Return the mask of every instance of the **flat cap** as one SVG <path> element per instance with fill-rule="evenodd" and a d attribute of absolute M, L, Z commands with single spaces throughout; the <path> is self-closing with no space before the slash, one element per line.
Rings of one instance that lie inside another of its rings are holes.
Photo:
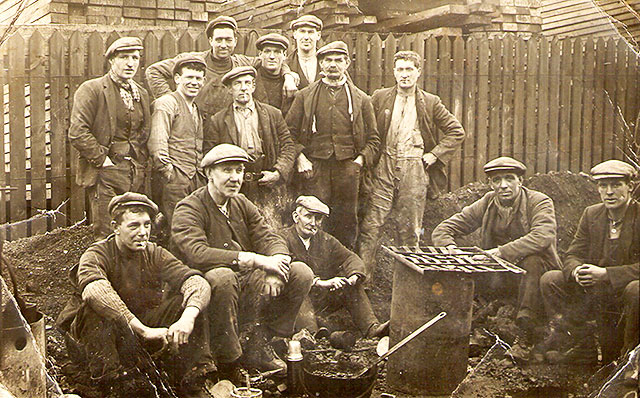
<path fill-rule="evenodd" d="M 215 146 L 204 156 L 201 162 L 201 167 L 203 168 L 225 162 L 237 161 L 244 162 L 249 162 L 250 158 L 248 154 L 244 149 L 232 144 L 223 143 Z"/>
<path fill-rule="evenodd" d="M 205 30 L 207 37 L 212 37 L 212 32 L 215 28 L 219 27 L 230 28 L 236 31 L 238 27 L 236 20 L 232 17 L 223 15 L 220 15 L 214 19 L 209 22 Z"/>
<path fill-rule="evenodd" d="M 334 41 L 329 43 L 317 50 L 316 55 L 319 58 L 325 55 L 332 53 L 336 53 L 343 54 L 349 56 L 348 46 L 345 42 L 341 41 Z"/>
<path fill-rule="evenodd" d="M 137 37 L 121 37 L 113 42 L 108 48 L 105 53 L 105 58 L 109 58 L 115 53 L 120 51 L 124 51 L 143 50 L 143 45 L 141 39 Z"/>
<path fill-rule="evenodd" d="M 499 157 L 490 161 L 484 165 L 484 172 L 488 174 L 493 172 L 502 171 L 513 172 L 519 175 L 523 175 L 526 171 L 526 166 L 522 163 L 510 157 Z"/>
<path fill-rule="evenodd" d="M 112 215 L 115 210 L 124 206 L 143 206 L 151 210 L 151 218 L 155 217 L 158 212 L 158 206 L 144 194 L 133 192 L 127 192 L 123 194 L 113 197 L 109 203 L 108 208 L 109 214 Z"/>
<path fill-rule="evenodd" d="M 258 50 L 260 50 L 264 47 L 269 45 L 274 46 L 282 47 L 285 51 L 289 46 L 289 40 L 284 36 L 280 34 L 276 33 L 268 33 L 258 38 L 255 45 Z"/>
<path fill-rule="evenodd" d="M 625 178 L 634 179 L 637 175 L 637 170 L 631 165 L 623 161 L 617 160 L 608 160 L 598 164 L 591 169 L 590 173 L 593 179 L 598 180 L 608 178 Z"/>
<path fill-rule="evenodd" d="M 323 23 L 321 19 L 313 15 L 309 14 L 308 15 L 304 15 L 294 20 L 290 24 L 290 29 L 293 30 L 303 26 L 308 26 L 314 28 L 318 30 L 323 30 Z"/>
<path fill-rule="evenodd" d="M 178 55 L 175 59 L 175 63 L 171 72 L 175 75 L 180 69 L 183 65 L 188 64 L 199 64 L 206 68 L 206 64 L 203 58 L 192 53 L 184 53 Z"/>
<path fill-rule="evenodd" d="M 309 212 L 322 214 L 329 217 L 330 211 L 328 206 L 321 201 L 315 196 L 300 196 L 295 200 L 296 207 L 301 206 L 307 209 Z"/>
<path fill-rule="evenodd" d="M 229 85 L 232 81 L 241 76 L 247 75 L 251 75 L 255 78 L 257 73 L 256 69 L 251 66 L 239 66 L 234 68 L 228 72 L 222 77 L 221 82 L 225 85 Z"/>

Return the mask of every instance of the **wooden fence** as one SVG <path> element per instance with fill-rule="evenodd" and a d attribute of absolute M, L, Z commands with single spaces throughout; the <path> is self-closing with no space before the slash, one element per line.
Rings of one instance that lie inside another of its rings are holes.
<path fill-rule="evenodd" d="M 620 41 L 613 39 L 569 39 L 525 38 L 508 35 L 501 37 L 431 37 L 421 34 L 389 36 L 368 33 L 328 32 L 324 40 L 342 39 L 348 43 L 354 57 L 350 73 L 358 86 L 369 93 L 380 87 L 393 85 L 393 54 L 400 49 L 412 49 L 424 56 L 423 73 L 418 85 L 442 98 L 444 103 L 461 121 L 468 134 L 461 151 L 452 161 L 449 168 L 451 190 L 483 177 L 482 166 L 487 160 L 500 155 L 512 156 L 526 163 L 531 173 L 568 170 L 575 172 L 587 171 L 593 164 L 612 157 L 621 158 L 629 142 L 639 106 L 640 60 Z M 0 50 L 0 84 L 4 100 L 4 112 L 0 112 L 0 125 L 4 125 L 4 151 L 0 151 L 0 163 L 5 165 L 4 173 L 0 173 L 0 187 L 6 187 L 4 206 L 0 206 L 0 224 L 17 222 L 56 208 L 69 199 L 60 210 L 65 214 L 54 218 L 44 217 L 8 228 L 8 237 L 14 239 L 73 224 L 84 218 L 87 205 L 83 190 L 74 184 L 75 168 L 71 161 L 73 150 L 66 139 L 73 93 L 84 80 L 102 75 L 106 70 L 103 54 L 106 47 L 120 35 L 137 35 L 144 40 L 145 50 L 137 80 L 141 82 L 144 68 L 151 63 L 183 51 L 208 49 L 208 42 L 202 33 L 191 30 L 92 31 L 86 27 L 82 31 L 69 28 L 20 28 Z M 254 43 L 261 31 L 243 31 L 236 51 L 255 55 Z"/>

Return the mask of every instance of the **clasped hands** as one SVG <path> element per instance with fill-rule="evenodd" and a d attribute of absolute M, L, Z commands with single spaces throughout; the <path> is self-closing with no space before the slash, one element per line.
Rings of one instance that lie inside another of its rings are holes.
<path fill-rule="evenodd" d="M 180 346 L 188 343 L 189 337 L 194 329 L 195 320 L 199 313 L 199 309 L 196 307 L 189 306 L 185 308 L 180 319 L 168 327 L 148 327 L 136 318 L 132 319 L 129 324 L 136 334 L 146 341 L 161 341 L 163 348 L 169 346 L 173 353 L 177 353 Z"/>
<path fill-rule="evenodd" d="M 574 269 L 572 273 L 574 279 L 580 286 L 584 287 L 588 287 L 593 286 L 597 282 L 601 282 L 607 280 L 607 273 L 606 268 L 598 266 L 591 264 L 586 263 L 581 265 Z"/>

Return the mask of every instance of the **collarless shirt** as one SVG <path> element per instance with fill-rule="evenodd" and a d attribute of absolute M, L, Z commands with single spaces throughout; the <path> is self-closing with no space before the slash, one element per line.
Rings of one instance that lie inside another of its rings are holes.
<path fill-rule="evenodd" d="M 386 153 L 392 157 L 406 159 L 421 158 L 424 153 L 424 144 L 418 123 L 415 96 L 415 92 L 408 95 L 398 93 L 395 99 L 386 148 Z"/>
<path fill-rule="evenodd" d="M 254 101 L 251 101 L 244 106 L 243 106 L 234 102 L 233 106 L 234 120 L 238 131 L 240 146 L 252 156 L 257 157 L 263 154 L 262 141 L 258 133 L 258 117 Z"/>
<path fill-rule="evenodd" d="M 298 53 L 298 58 L 299 64 L 303 73 L 308 81 L 311 82 L 315 81 L 316 78 L 318 62 L 316 57 L 312 55 L 313 56 L 307 57 L 303 57 Z"/>

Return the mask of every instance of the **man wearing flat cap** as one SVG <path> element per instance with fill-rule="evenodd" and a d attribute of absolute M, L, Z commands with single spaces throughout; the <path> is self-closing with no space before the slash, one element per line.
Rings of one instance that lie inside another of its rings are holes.
<path fill-rule="evenodd" d="M 221 82 L 222 76 L 234 68 L 240 66 L 258 66 L 261 59 L 233 53 L 237 44 L 238 26 L 234 18 L 227 16 L 219 16 L 208 23 L 205 32 L 211 46 L 210 50 L 192 53 L 204 59 L 207 67 L 205 84 L 196 98 L 196 103 L 208 123 L 209 118 L 233 101 Z M 171 87 L 173 80 L 172 70 L 177 58 L 170 58 L 152 64 L 144 72 L 153 97 L 157 98 L 172 91 Z M 289 67 L 285 64 L 282 71 L 285 79 L 283 89 L 285 96 L 290 97 L 297 91 L 298 76 L 290 71 Z"/>
<path fill-rule="evenodd" d="M 71 280 L 77 291 L 77 298 L 72 299 L 58 317 L 58 325 L 69 333 L 79 345 L 86 368 L 105 394 L 115 390 L 118 396 L 147 397 L 158 387 L 149 380 L 156 380 L 153 365 L 148 354 L 161 349 L 159 362 L 181 397 L 208 397 L 203 389 L 206 376 L 216 370 L 209 346 L 209 327 L 205 312 L 210 296 L 210 286 L 199 271 L 187 267 L 166 250 L 149 241 L 152 220 L 158 211 L 156 204 L 142 194 L 127 192 L 113 198 L 108 206 L 114 233 L 90 246 L 81 257 L 78 266 L 71 270 Z"/>
<path fill-rule="evenodd" d="M 291 70 L 299 75 L 300 79 L 299 89 L 305 88 L 311 83 L 320 79 L 320 67 L 316 56 L 317 44 L 321 38 L 321 32 L 323 28 L 323 23 L 321 19 L 313 15 L 308 14 L 300 17 L 294 20 L 289 24 L 296 44 L 296 50 L 288 56 L 287 63 L 291 68 Z"/>
<path fill-rule="evenodd" d="M 281 111 L 285 116 L 294 98 L 283 95 L 284 76 L 282 70 L 286 57 L 289 41 L 285 36 L 277 33 L 269 33 L 259 37 L 256 43 L 260 64 L 256 69 L 257 73 L 256 78 L 256 86 L 254 94 L 254 98 L 259 101 L 273 106 Z"/>
<path fill-rule="evenodd" d="M 544 312 L 539 290 L 539 279 L 545 271 L 561 268 L 556 246 L 556 221 L 553 201 L 546 195 L 523 186 L 523 176 L 526 170 L 525 165 L 511 157 L 498 157 L 484 165 L 484 170 L 487 175 L 492 190 L 460 212 L 441 222 L 432 232 L 432 241 L 435 246 L 445 246 L 455 250 L 457 237 L 467 235 L 480 228 L 481 232 L 481 248 L 526 270 L 519 287 L 516 324 L 530 336 L 534 329 L 540 322 Z"/>
<path fill-rule="evenodd" d="M 245 150 L 249 155 L 252 161 L 246 165 L 241 191 L 254 203 L 267 206 L 276 204 L 283 191 L 284 183 L 288 180 L 292 170 L 295 154 L 295 147 L 288 128 L 279 109 L 253 99 L 253 94 L 256 88 L 256 71 L 252 66 L 234 68 L 221 79 L 233 97 L 233 103 L 214 115 L 205 133 L 204 151 L 222 143 L 234 144 Z M 268 211 L 276 212 L 272 205 Z"/>
<path fill-rule="evenodd" d="M 462 125 L 444 106 L 440 98 L 417 87 L 417 83 L 421 73 L 422 60 L 418 53 L 411 51 L 399 51 L 394 56 L 394 75 L 397 83 L 394 87 L 375 90 L 372 101 L 381 138 L 380 150 L 372 173 L 367 205 L 362 221 L 358 243 L 358 252 L 364 261 L 371 279 L 375 265 L 375 255 L 381 230 L 394 208 L 398 210 L 391 219 L 395 220 L 397 245 L 418 247 L 422 231 L 422 223 L 427 197 L 434 197 L 447 188 L 446 164 L 462 144 L 465 134 Z"/>
<path fill-rule="evenodd" d="M 166 218 L 169 231 L 174 208 L 178 201 L 206 183 L 200 164 L 203 156 L 203 122 L 201 114 L 194 100 L 200 91 L 204 82 L 206 64 L 202 58 L 187 53 L 176 57 L 173 74 L 177 90 L 162 96 L 153 102 L 151 133 L 148 143 L 149 152 L 153 161 L 155 182 L 161 187 L 160 208 Z"/>
<path fill-rule="evenodd" d="M 324 77 L 297 93 L 286 119 L 298 151 L 295 169 L 299 177 L 302 193 L 315 196 L 330 206 L 334 215 L 328 220 L 327 231 L 335 237 L 348 248 L 353 249 L 358 231 L 357 211 L 358 207 L 360 181 L 363 167 L 371 167 L 375 158 L 380 140 L 378 135 L 373 107 L 369 96 L 355 86 L 346 73 L 351 60 L 346 43 L 339 41 L 334 41 L 319 49 L 317 54 Z"/>
<path fill-rule="evenodd" d="M 105 56 L 109 63 L 109 71 L 105 76 L 83 82 L 75 92 L 68 135 L 71 144 L 77 151 L 77 165 L 76 183 L 87 190 L 90 197 L 91 218 L 96 236 L 102 238 L 110 233 L 107 205 L 114 196 L 129 191 L 140 191 L 144 184 L 144 169 L 148 158 L 147 143 L 150 128 L 149 97 L 146 90 L 133 80 L 139 66 L 142 41 L 136 37 L 122 37 L 113 42 L 106 51 Z"/>
<path fill-rule="evenodd" d="M 285 239 L 294 259 L 304 262 L 313 270 L 314 276 L 311 293 L 302 305 L 296 323 L 296 329 L 305 328 L 311 332 L 316 332 L 318 328 L 315 308 L 320 310 L 320 314 L 326 315 L 341 308 L 347 308 L 355 325 L 366 338 L 381 337 L 388 333 L 389 322 L 380 323 L 374 313 L 362 284 L 365 279 L 364 265 L 361 259 L 332 236 L 320 230 L 323 220 L 329 216 L 329 207 L 314 196 L 299 196 L 295 202 L 295 208 L 292 214 L 294 224 L 280 231 L 280 235 Z"/>
<path fill-rule="evenodd" d="M 570 363 L 583 362 L 592 363 L 597 361 L 597 350 L 592 330 L 587 325 L 588 321 L 596 319 L 603 363 L 606 364 L 636 347 L 639 342 L 639 313 L 640 237 L 640 204 L 632 197 L 637 171 L 631 164 L 617 160 L 608 160 L 591 168 L 591 176 L 597 185 L 601 203 L 590 206 L 584 210 L 573 240 L 569 247 L 562 271 L 550 271 L 544 274 L 540 282 L 541 292 L 553 331 L 549 337 L 533 351 L 535 359 Z"/>
<path fill-rule="evenodd" d="M 277 235 L 266 222 L 259 209 L 240 192 L 245 166 L 249 160 L 247 152 L 238 146 L 224 143 L 213 148 L 203 157 L 202 166 L 208 179 L 208 185 L 198 189 L 177 204 L 172 225 L 172 250 L 188 265 L 204 273 L 212 288 L 211 303 L 209 307 L 212 334 L 211 343 L 220 371 L 233 373 L 240 363 L 266 370 L 286 369 L 286 364 L 276 356 L 267 341 L 274 336 L 289 337 L 293 334 L 294 323 L 301 304 L 309 292 L 314 274 L 304 263 L 292 261 L 284 240 Z M 247 333 L 247 347 L 240 347 L 240 330 Z"/>

